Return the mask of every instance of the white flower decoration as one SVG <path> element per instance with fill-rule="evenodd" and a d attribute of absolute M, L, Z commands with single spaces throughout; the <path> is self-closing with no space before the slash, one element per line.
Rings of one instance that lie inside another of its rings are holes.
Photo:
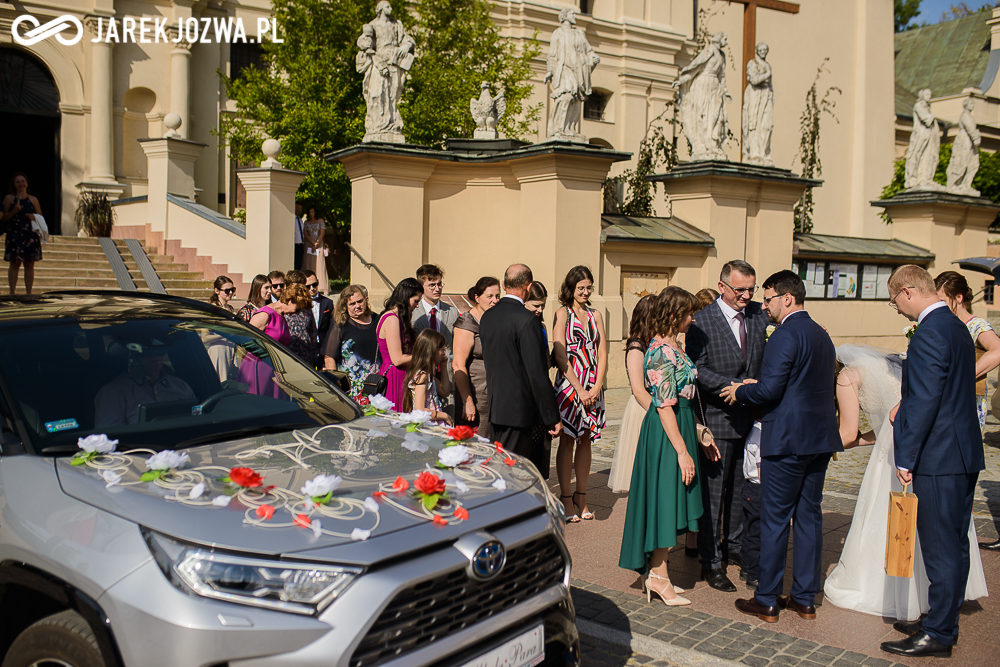
<path fill-rule="evenodd" d="M 213 505 L 219 507 L 225 507 L 229 505 L 232 498 L 229 496 L 223 495 L 219 495 L 214 498 L 212 502 Z"/>
<path fill-rule="evenodd" d="M 371 531 L 359 528 L 354 528 L 351 534 L 351 539 L 357 541 L 364 541 L 368 539 L 371 535 Z"/>
<path fill-rule="evenodd" d="M 428 451 L 429 447 L 425 444 L 421 442 L 414 440 L 404 440 L 402 447 L 412 452 L 418 452 L 423 453 Z"/>
<path fill-rule="evenodd" d="M 369 497 L 365 499 L 363 504 L 366 510 L 370 511 L 374 513 L 378 513 L 380 508 L 378 503 L 373 497 Z"/>
<path fill-rule="evenodd" d="M 93 434 L 82 438 L 78 438 L 78 445 L 84 452 L 106 454 L 114 451 L 119 440 L 111 440 L 104 434 Z"/>
<path fill-rule="evenodd" d="M 430 411 L 420 410 L 414 410 L 408 413 L 401 413 L 398 418 L 402 421 L 414 424 L 422 424 L 430 420 L 432 414 Z"/>
<path fill-rule="evenodd" d="M 471 455 L 467 447 L 462 445 L 453 445 L 455 446 L 446 447 L 440 450 L 439 455 L 439 461 L 441 465 L 449 468 L 453 468 L 469 461 Z"/>
<path fill-rule="evenodd" d="M 189 493 L 189 499 L 194 500 L 200 498 L 204 494 L 206 486 L 203 482 L 198 482 L 200 483 L 195 484 Z"/>
<path fill-rule="evenodd" d="M 460 480 L 455 483 L 456 488 L 459 493 L 465 493 L 469 491 L 469 486 Z"/>
<path fill-rule="evenodd" d="M 114 472 L 110 470 L 105 470 L 101 472 L 101 477 L 105 480 L 106 484 L 106 488 L 110 488 L 119 484 L 122 477 L 122 475 L 118 473 Z"/>
<path fill-rule="evenodd" d="M 187 452 L 176 452 L 172 450 L 164 450 L 153 455 L 148 458 L 145 465 L 148 470 L 170 470 L 180 468 L 188 462 L 189 456 Z"/>
<path fill-rule="evenodd" d="M 394 404 L 391 400 L 380 394 L 376 394 L 369 397 L 369 404 L 380 410 L 393 410 Z"/>
<path fill-rule="evenodd" d="M 502 478 L 498 478 L 491 486 L 499 491 L 504 491 L 507 487 L 505 480 Z"/>
<path fill-rule="evenodd" d="M 322 533 L 322 525 L 320 519 L 312 519 L 310 526 L 312 531 L 314 539 L 318 539 Z"/>
<path fill-rule="evenodd" d="M 321 474 L 311 480 L 307 481 L 301 489 L 302 494 L 310 498 L 321 498 L 331 493 L 337 489 L 342 481 L 342 477 L 335 475 L 327 475 Z"/>
<path fill-rule="evenodd" d="M 386 437 L 387 433 L 373 429 L 369 429 L 366 435 L 372 438 L 377 438 Z"/>

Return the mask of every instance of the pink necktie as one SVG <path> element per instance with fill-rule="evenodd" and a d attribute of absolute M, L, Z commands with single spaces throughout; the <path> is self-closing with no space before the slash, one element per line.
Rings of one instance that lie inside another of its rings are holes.
<path fill-rule="evenodd" d="M 436 308 L 432 308 L 430 312 L 429 320 L 430 326 L 433 330 L 438 331 L 437 321 L 436 314 Z"/>

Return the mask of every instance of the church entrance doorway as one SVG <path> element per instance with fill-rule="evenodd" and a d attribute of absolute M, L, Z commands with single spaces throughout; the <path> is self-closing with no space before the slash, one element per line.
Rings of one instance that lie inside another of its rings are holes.
<path fill-rule="evenodd" d="M 28 54 L 15 48 L 0 48 L 0 157 L 0 194 L 6 196 L 15 173 L 20 172 L 26 175 L 30 184 L 30 192 L 38 199 L 50 233 L 57 234 L 61 233 L 62 193 L 61 175 L 59 94 L 54 81 L 44 63 Z"/>

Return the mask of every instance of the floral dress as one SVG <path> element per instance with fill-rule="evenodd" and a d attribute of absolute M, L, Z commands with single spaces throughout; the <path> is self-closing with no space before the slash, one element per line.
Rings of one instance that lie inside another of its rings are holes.
<path fill-rule="evenodd" d="M 985 349 L 978 342 L 979 335 L 989 331 L 994 331 L 994 327 L 989 322 L 983 318 L 974 316 L 967 321 L 966 325 L 973 339 L 976 344 L 977 352 Z M 977 409 L 981 431 L 984 430 L 986 417 L 989 407 L 987 394 L 984 381 L 982 390 L 977 384 Z M 980 355 L 977 354 L 977 361 Z"/>
<path fill-rule="evenodd" d="M 30 198 L 20 200 L 22 210 L 10 218 L 6 223 L 7 227 L 4 260 L 8 262 L 33 262 L 42 260 L 41 242 L 37 233 L 33 232 L 31 227 L 32 221 L 27 218 L 26 214 L 35 212 Z M 7 210 L 11 210 L 19 202 L 15 199 Z"/>
<path fill-rule="evenodd" d="M 566 331 L 566 352 L 569 370 L 577 376 L 586 390 L 590 390 L 598 381 L 597 372 L 598 362 L 597 345 L 601 343 L 595 315 L 593 311 L 588 309 L 588 320 L 586 326 L 578 319 L 572 308 L 566 307 L 567 314 Z M 584 407 L 570 381 L 561 372 L 557 371 L 554 384 L 556 393 L 556 398 L 565 433 L 575 439 L 587 434 L 593 442 L 600 440 L 605 423 L 605 403 L 603 391 L 599 399 L 589 408 Z"/>
<path fill-rule="evenodd" d="M 654 340 L 644 356 L 644 371 L 650 387 L 651 404 L 643 421 L 636 449 L 619 561 L 619 567 L 646 573 L 649 558 L 654 550 L 676 546 L 679 536 L 698 529 L 698 520 L 703 512 L 695 421 L 696 367 L 686 354 L 670 346 L 664 340 Z M 688 454 L 694 462 L 695 474 L 691 484 L 684 485 L 676 451 L 666 435 L 658 411 L 662 407 L 671 407 Z"/>
<path fill-rule="evenodd" d="M 316 327 L 311 310 L 302 309 L 285 315 L 286 320 L 291 337 L 288 348 L 305 363 L 311 367 L 315 364 L 318 352 L 318 345 L 316 341 Z"/>

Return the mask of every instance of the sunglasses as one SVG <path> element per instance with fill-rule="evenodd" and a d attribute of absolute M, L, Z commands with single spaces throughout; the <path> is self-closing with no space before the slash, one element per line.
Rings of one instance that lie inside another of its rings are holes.
<path fill-rule="evenodd" d="M 237 291 L 235 287 L 231 287 L 233 288 L 227 288 L 220 290 L 223 292 L 229 295 L 233 295 Z"/>
<path fill-rule="evenodd" d="M 314 283 L 305 283 L 305 287 L 312 289 L 318 289 L 320 283 L 316 282 L 312 282 Z"/>
<path fill-rule="evenodd" d="M 285 285 L 282 283 L 273 284 L 272 282 L 271 287 L 272 290 L 281 291 L 283 290 Z"/>

